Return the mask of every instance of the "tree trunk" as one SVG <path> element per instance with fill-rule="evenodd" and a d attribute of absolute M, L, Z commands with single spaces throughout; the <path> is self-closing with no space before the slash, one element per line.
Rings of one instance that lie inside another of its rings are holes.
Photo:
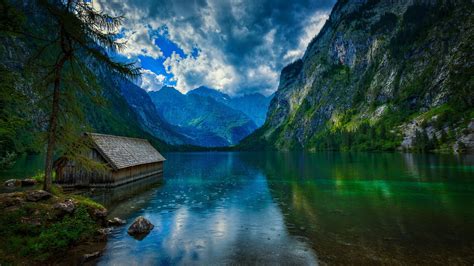
<path fill-rule="evenodd" d="M 62 69 L 67 59 L 64 55 L 61 59 L 56 66 L 54 84 L 52 108 L 50 116 L 47 140 L 47 149 L 45 163 L 45 175 L 43 189 L 51 193 L 52 184 L 53 162 L 54 151 L 56 142 L 56 134 L 58 118 L 60 98 L 61 74 Z"/>

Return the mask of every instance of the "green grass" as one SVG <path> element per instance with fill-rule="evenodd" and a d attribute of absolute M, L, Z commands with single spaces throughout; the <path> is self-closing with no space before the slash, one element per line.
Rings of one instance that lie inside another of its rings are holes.
<path fill-rule="evenodd" d="M 98 203 L 87 197 L 82 196 L 78 195 L 72 195 L 71 197 L 77 201 L 81 204 L 92 208 L 99 209 L 104 209 L 106 208 L 102 205 Z"/>
<path fill-rule="evenodd" d="M 98 227 L 94 221 L 89 215 L 85 206 L 80 205 L 71 216 L 66 216 L 57 222 L 48 223 L 49 217 L 48 212 L 41 212 L 40 216 L 34 218 L 41 222 L 39 226 L 32 223 L 18 222 L 27 217 L 31 217 L 30 211 L 37 211 L 38 207 L 28 208 L 25 207 L 15 211 L 3 213 L 0 219 L 0 231 L 2 235 L 0 238 L 2 242 L 2 254 L 12 254 L 15 258 L 28 257 L 30 261 L 44 261 L 56 254 L 64 251 L 73 244 L 79 241 L 90 237 L 94 235 Z"/>
<path fill-rule="evenodd" d="M 94 210 L 98 208 L 102 209 L 103 206 L 87 198 L 76 196 L 72 197 L 75 201 L 77 206 L 72 214 L 61 215 L 53 209 L 53 205 L 66 197 L 58 191 L 59 197 L 54 197 L 46 201 L 36 202 L 24 202 L 8 209 L 0 202 L 1 211 L 0 222 L 0 264 L 22 264 L 26 262 L 29 264 L 41 264 L 45 263 L 58 254 L 64 254 L 69 248 L 78 243 L 95 237 L 97 231 L 100 227 L 91 215 Z M 19 192 L 20 197 L 24 197 L 23 193 Z"/>

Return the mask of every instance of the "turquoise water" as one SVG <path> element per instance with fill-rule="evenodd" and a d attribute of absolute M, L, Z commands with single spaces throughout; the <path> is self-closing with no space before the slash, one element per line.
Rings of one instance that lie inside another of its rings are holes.
<path fill-rule="evenodd" d="M 127 225 L 113 229 L 103 254 L 95 263 L 102 265 L 198 264 L 289 264 L 308 265 L 321 263 L 338 264 L 452 264 L 473 265 L 474 258 L 474 156 L 455 156 L 388 153 L 241 153 L 167 153 L 163 179 L 151 178 L 111 190 L 97 190 L 90 195 L 108 207 L 110 215 L 127 219 Z M 38 156 L 21 158 L 13 169 L 0 172 L 0 180 L 29 177 L 41 171 L 44 159 Z M 140 241 L 129 236 L 125 230 L 138 215 L 145 215 L 156 227 L 147 237 Z"/>
<path fill-rule="evenodd" d="M 113 190 L 94 192 L 94 197 L 109 207 L 110 215 L 127 219 L 127 225 L 113 229 L 103 255 L 95 262 L 101 265 L 200 264 L 291 264 L 308 265 L 321 263 L 340 264 L 413 264 L 473 264 L 474 257 L 474 157 L 405 154 L 277 153 L 171 153 L 166 155 L 164 180 L 149 179 Z M 125 230 L 138 215 L 143 215 L 155 225 L 155 229 L 141 241 L 130 237 Z"/>

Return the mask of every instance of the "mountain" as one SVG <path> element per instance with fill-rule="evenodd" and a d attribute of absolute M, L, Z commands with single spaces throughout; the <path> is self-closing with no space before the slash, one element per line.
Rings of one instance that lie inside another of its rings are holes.
<path fill-rule="evenodd" d="M 158 111 L 159 115 L 164 118 L 167 122 L 178 128 L 178 132 L 191 140 L 190 144 L 201 146 L 214 147 L 234 145 L 254 131 L 257 127 L 254 122 L 241 111 L 231 108 L 223 102 L 230 100 L 228 96 L 212 89 L 205 89 L 201 88 L 193 91 L 185 95 L 173 88 L 166 86 L 155 92 L 148 92 Z"/>
<path fill-rule="evenodd" d="M 250 94 L 246 94 L 242 96 L 231 98 L 227 105 L 234 109 L 238 110 L 242 112 L 252 119 L 253 122 L 259 127 L 260 127 L 264 124 L 269 106 L 273 95 L 267 97 L 261 94 L 257 93 Z"/>
<path fill-rule="evenodd" d="M 178 130 L 164 120 L 157 110 L 149 95 L 142 89 L 128 80 L 123 80 L 123 79 L 118 81 L 118 87 L 122 96 L 127 102 L 129 106 L 133 109 L 138 116 L 138 121 L 143 129 L 158 138 L 163 140 L 172 145 L 182 145 L 190 143 L 192 141 L 176 131 Z"/>
<path fill-rule="evenodd" d="M 206 97 L 210 97 L 219 102 L 226 105 L 231 108 L 240 111 L 249 117 L 258 127 L 262 126 L 265 121 L 266 116 L 269 105 L 273 95 L 267 97 L 263 95 L 258 93 L 246 94 L 242 96 L 232 97 L 228 95 L 217 90 L 202 86 L 188 92 L 187 95 L 198 95 Z"/>
<path fill-rule="evenodd" d="M 89 62 L 86 57 L 84 62 L 95 77 L 93 86 L 100 87 L 101 98 L 105 100 L 105 104 L 97 104 L 86 97 L 78 96 L 75 105 L 83 111 L 85 121 L 77 121 L 84 129 L 102 133 L 144 138 L 149 139 L 151 143 L 161 150 L 177 149 L 173 145 L 184 145 L 192 141 L 174 130 L 173 126 L 167 123 L 159 115 L 148 94 L 129 80 L 120 77 L 103 66 L 94 62 Z M 18 92 L 26 102 L 16 108 L 27 110 L 30 114 L 25 119 L 36 127 L 24 131 L 37 133 L 44 131 L 46 126 L 43 121 L 47 121 L 45 113 L 41 111 L 41 103 L 37 98 L 39 97 L 31 83 L 31 77 L 39 74 L 27 72 L 26 67 L 30 58 L 42 44 L 34 38 L 28 38 L 13 34 L 6 34 L 2 32 L 0 36 L 1 43 L 0 48 L 0 69 L 7 72 L 15 77 L 15 84 L 18 88 Z M 32 36 L 41 36 L 49 26 L 48 15 L 39 8 L 36 1 L 14 2 L 11 7 L 21 12 L 31 14 L 25 22 L 25 30 Z M 21 137 L 31 143 L 32 136 Z M 3 99 L 3 95 L 1 101 L 11 102 L 10 98 Z M 4 135 L 0 133 L 0 143 Z M 27 147 L 22 150 L 33 149 L 33 147 Z M 15 147 L 17 153 L 22 151 Z M 92 127 L 89 130 L 86 125 Z"/>
<path fill-rule="evenodd" d="M 473 72 L 474 6 L 471 1 L 388 1 L 378 0 L 356 1 L 339 0 L 334 7 L 328 20 L 318 35 L 310 42 L 303 57 L 282 70 L 278 89 L 270 105 L 267 119 L 263 127 L 242 141 L 239 147 L 243 149 L 273 148 L 280 149 L 336 150 L 387 150 L 400 149 L 460 151 L 474 149 Z"/>
<path fill-rule="evenodd" d="M 188 92 L 187 95 L 197 95 L 205 97 L 209 97 L 213 99 L 218 102 L 225 103 L 229 101 L 230 100 L 230 96 L 217 90 L 203 86 L 202 86 Z"/>

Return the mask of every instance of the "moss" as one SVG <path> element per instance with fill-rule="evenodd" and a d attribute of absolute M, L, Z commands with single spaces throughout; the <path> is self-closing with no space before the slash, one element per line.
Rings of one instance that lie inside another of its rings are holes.
<path fill-rule="evenodd" d="M 38 236 L 30 239 L 27 243 L 26 251 L 28 251 L 28 254 L 32 254 L 39 260 L 43 260 L 47 259 L 58 252 L 68 248 L 74 243 L 92 236 L 94 235 L 97 229 L 97 225 L 89 215 L 85 205 L 80 205 L 75 211 L 73 215 L 64 217 L 65 218 L 43 229 Z"/>
<path fill-rule="evenodd" d="M 72 198 L 78 202 L 79 202 L 79 204 L 83 205 L 96 209 L 104 209 L 106 208 L 102 205 L 96 202 L 89 198 L 83 196 L 77 195 L 73 195 Z"/>
<path fill-rule="evenodd" d="M 91 209 L 104 208 L 100 205 L 89 199 L 81 197 L 73 197 L 76 203 L 76 208 L 72 214 L 59 214 L 53 207 L 55 203 L 60 202 L 66 198 L 64 194 L 59 194 L 46 201 L 32 202 L 24 201 L 25 195 L 22 191 L 14 194 L 3 195 L 3 199 L 8 199 L 8 197 L 20 199 L 14 206 L 5 207 L 12 204 L 1 204 L 0 229 L 0 264 L 29 264 L 48 263 L 56 254 L 66 252 L 73 246 L 84 241 L 95 238 L 100 225 L 90 214 Z"/>

